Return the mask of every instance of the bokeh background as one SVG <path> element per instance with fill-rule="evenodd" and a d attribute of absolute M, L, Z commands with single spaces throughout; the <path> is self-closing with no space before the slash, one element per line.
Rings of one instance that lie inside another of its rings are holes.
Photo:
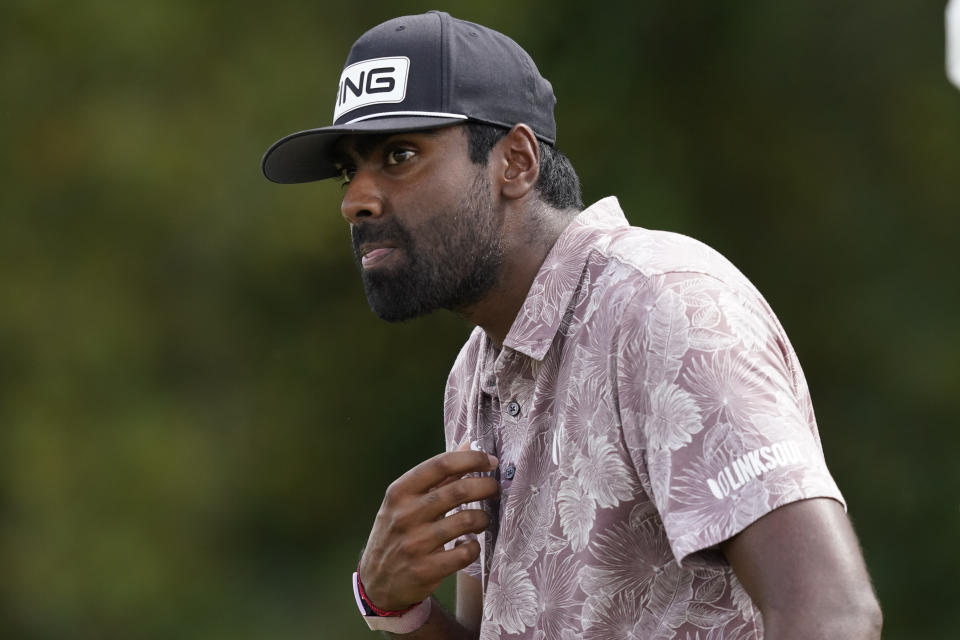
<path fill-rule="evenodd" d="M 830 466 L 845 492 L 886 615 L 886 639 L 955 638 L 960 554 L 958 458 L 960 178 L 960 93 L 944 77 L 943 2 L 789 0 L 740 2 L 641 0 L 602 3 L 385 1 L 355 3 L 164 0 L 5 0 L 0 8 L 0 638 L 267 639 L 372 637 L 356 614 L 348 581 L 387 483 L 442 447 L 441 400 L 446 372 L 470 327 L 448 313 L 401 325 L 383 324 L 368 311 L 351 257 L 336 184 L 278 186 L 261 178 L 258 159 L 269 144 L 287 132 L 328 123 L 342 60 L 355 37 L 384 18 L 436 8 L 501 29 L 529 49 L 558 93 L 559 145 L 578 166 L 588 201 L 616 193 L 634 224 L 692 234 L 724 252 L 759 286 L 778 313 L 805 365 Z"/>

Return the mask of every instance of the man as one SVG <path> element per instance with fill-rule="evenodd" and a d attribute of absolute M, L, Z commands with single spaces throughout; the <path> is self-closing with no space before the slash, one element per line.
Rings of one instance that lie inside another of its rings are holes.
<path fill-rule="evenodd" d="M 410 638 L 648 639 L 879 638 L 880 613 L 839 492 L 825 466 L 803 374 L 783 330 L 759 293 L 731 264 L 706 246 L 680 235 L 630 228 L 613 197 L 582 210 L 577 174 L 554 146 L 553 90 L 520 46 L 495 31 L 436 12 L 390 20 L 365 33 L 350 51 L 337 92 L 333 126 L 291 134 L 273 145 L 262 160 L 265 176 L 279 183 L 340 177 L 345 185 L 341 210 L 348 222 L 370 306 L 383 319 L 398 321 L 449 308 L 477 325 L 453 366 L 445 396 L 446 451 L 414 467 L 388 487 L 353 582 L 358 607 L 371 628 Z M 433 602 L 431 594 L 442 580 L 457 572 L 457 608 L 455 618 Z"/>

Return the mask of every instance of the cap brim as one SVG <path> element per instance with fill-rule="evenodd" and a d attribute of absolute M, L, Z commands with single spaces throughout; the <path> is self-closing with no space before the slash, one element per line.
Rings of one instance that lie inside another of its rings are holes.
<path fill-rule="evenodd" d="M 292 133 L 274 143 L 265 153 L 261 163 L 263 174 L 271 181 L 285 184 L 309 182 L 335 177 L 338 173 L 331 158 L 334 144 L 342 135 L 388 133 L 438 128 L 466 122 L 466 119 L 429 116 L 403 116 L 372 119 L 347 125 L 331 126 Z"/>

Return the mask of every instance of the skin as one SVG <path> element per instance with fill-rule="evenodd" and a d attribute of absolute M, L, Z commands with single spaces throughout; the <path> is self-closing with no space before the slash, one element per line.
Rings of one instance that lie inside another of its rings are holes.
<path fill-rule="evenodd" d="M 761 610 L 766 639 L 786 638 L 810 640 L 880 638 L 882 617 L 854 531 L 841 505 L 834 500 L 821 498 L 800 501 L 783 506 L 767 514 L 720 546 L 745 589 Z"/>
<path fill-rule="evenodd" d="M 456 310 L 482 299 L 495 283 L 503 263 L 503 250 L 500 236 L 503 224 L 502 209 L 493 207 L 489 180 L 483 171 L 474 171 L 473 180 L 456 202 L 448 203 L 433 199 L 417 210 L 418 216 L 392 215 L 369 215 L 351 224 L 351 238 L 369 304 L 380 318 L 390 321 L 400 321 L 424 315 L 441 308 Z M 409 138 L 390 139 L 382 137 L 363 141 L 368 144 L 385 143 L 382 154 L 391 172 L 413 168 L 420 157 Z M 348 160 L 340 163 L 345 167 L 353 167 Z M 352 168 L 346 178 L 357 175 Z"/>
<path fill-rule="evenodd" d="M 355 136 L 344 138 L 338 146 L 349 182 L 345 186 L 341 212 L 352 227 L 384 224 L 394 217 L 415 232 L 443 222 L 439 217 L 454 211 L 481 174 L 489 191 L 486 208 L 473 214 L 491 216 L 485 228 L 496 237 L 503 259 L 485 294 L 467 304 L 451 305 L 452 310 L 483 329 L 495 344 L 501 345 L 546 255 L 571 218 L 571 212 L 554 210 L 541 203 L 534 189 L 540 168 L 536 139 L 526 125 L 518 125 L 496 145 L 485 168 L 472 164 L 468 158 L 466 137 L 461 127 L 402 134 L 365 141 Z M 828 499 L 811 499 L 787 505 L 767 514 L 721 546 L 734 571 L 762 613 L 766 640 L 799 639 L 879 639 L 882 619 L 853 529 L 840 504 Z M 390 485 L 372 528 L 359 571 L 371 602 L 384 609 L 400 609 L 429 596 L 442 580 L 472 563 L 479 556 L 479 545 L 474 541 L 444 552 L 443 544 L 465 533 L 482 531 L 488 522 L 482 511 L 467 509 L 447 518 L 444 514 L 456 507 L 497 494 L 494 480 L 476 475 L 493 469 L 496 463 L 483 453 L 463 450 L 439 454 L 415 467 Z M 436 605 L 426 625 L 403 638 L 478 638 L 482 606 L 480 581 L 458 573 L 456 619 Z M 374 269 L 402 269 L 410 259 L 399 249 L 367 268 Z"/>
<path fill-rule="evenodd" d="M 491 477 L 477 477 L 469 474 L 494 470 L 498 464 L 496 458 L 477 451 L 459 451 L 438 455 L 418 465 L 396 480 L 388 489 L 367 543 L 359 569 L 368 597 L 382 609 L 399 610 L 429 598 L 443 579 L 473 562 L 480 554 L 480 545 L 475 539 L 445 551 L 442 545 L 468 533 L 480 533 L 489 523 L 488 516 L 480 509 L 466 509 L 444 518 L 447 512 L 460 505 L 494 496 L 498 491 L 497 482 Z"/>
<path fill-rule="evenodd" d="M 495 146 L 485 167 L 473 164 L 467 154 L 467 140 L 464 128 L 459 126 L 376 138 L 372 144 L 357 136 L 347 136 L 338 143 L 338 156 L 348 178 L 340 210 L 354 234 L 377 235 L 363 230 L 386 226 L 394 217 L 412 230 L 442 223 L 442 218 L 457 210 L 463 194 L 474 188 L 479 171 L 486 180 L 491 211 L 478 214 L 494 216 L 492 222 L 502 253 L 502 261 L 490 287 L 482 298 L 448 306 L 451 310 L 484 329 L 497 346 L 501 344 L 522 304 L 540 266 L 557 238 L 572 218 L 572 213 L 550 209 L 541 203 L 534 190 L 539 171 L 539 152 L 534 133 L 524 125 L 519 125 Z M 402 248 L 382 260 L 370 270 L 388 271 L 402 268 L 411 259 Z M 383 243 L 374 242 L 360 251 Z"/>

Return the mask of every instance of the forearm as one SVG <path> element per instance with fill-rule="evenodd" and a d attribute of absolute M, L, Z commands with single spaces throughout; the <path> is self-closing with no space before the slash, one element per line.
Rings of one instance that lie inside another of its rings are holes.
<path fill-rule="evenodd" d="M 455 617 L 444 608 L 435 597 L 432 597 L 430 617 L 422 627 L 412 633 L 402 634 L 383 633 L 384 637 L 399 640 L 477 640 L 479 636 L 479 631 L 471 631 L 457 621 Z"/>

